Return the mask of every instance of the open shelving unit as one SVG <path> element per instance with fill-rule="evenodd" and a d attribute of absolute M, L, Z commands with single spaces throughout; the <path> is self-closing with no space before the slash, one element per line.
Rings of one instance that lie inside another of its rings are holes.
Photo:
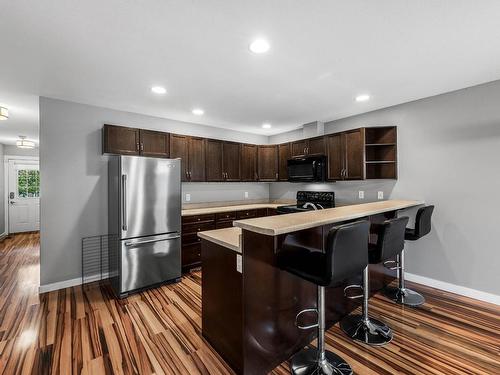
<path fill-rule="evenodd" d="M 397 127 L 393 126 L 386 126 L 382 127 L 373 127 L 365 128 L 365 173 L 366 179 L 397 179 Z"/>

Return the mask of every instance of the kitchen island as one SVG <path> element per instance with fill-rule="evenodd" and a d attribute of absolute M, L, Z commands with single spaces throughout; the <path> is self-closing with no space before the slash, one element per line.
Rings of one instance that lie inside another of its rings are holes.
<path fill-rule="evenodd" d="M 233 368 L 237 373 L 252 374 L 265 374 L 313 340 L 317 330 L 299 330 L 294 324 L 297 313 L 303 309 L 316 306 L 316 286 L 279 269 L 276 265 L 276 255 L 284 245 L 292 244 L 323 252 L 325 239 L 332 226 L 367 217 L 371 223 L 379 223 L 396 216 L 398 211 L 424 204 L 419 201 L 390 200 L 322 210 L 235 221 L 235 227 L 199 233 L 202 243 L 202 327 L 203 335 L 217 351 Z M 346 285 L 360 282 L 361 274 L 336 287 L 326 289 L 326 318 L 328 328 L 360 305 L 360 301 L 346 298 L 343 290 Z M 370 265 L 371 289 L 372 294 L 392 281 L 397 274 L 381 265 Z M 371 242 L 376 241 L 376 234 L 371 234 Z"/>

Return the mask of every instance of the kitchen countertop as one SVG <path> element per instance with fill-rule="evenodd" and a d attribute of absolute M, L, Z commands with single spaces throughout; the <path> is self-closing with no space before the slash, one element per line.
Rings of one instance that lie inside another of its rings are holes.
<path fill-rule="evenodd" d="M 251 210 L 256 209 L 269 208 L 273 208 L 275 209 L 280 206 L 286 205 L 288 203 L 256 203 L 254 204 L 228 205 L 224 206 L 209 207 L 203 208 L 184 209 L 180 212 L 182 216 L 187 216 L 207 214 L 234 211 Z"/>
<path fill-rule="evenodd" d="M 373 215 L 391 211 L 409 208 L 424 204 L 424 201 L 402 200 L 389 200 L 383 201 L 339 207 L 315 211 L 311 211 L 250 219 L 234 221 L 233 226 L 265 235 L 274 236 L 334 223 L 346 221 Z"/>
<path fill-rule="evenodd" d="M 241 232 L 242 232 L 241 228 L 234 227 L 226 228 L 200 232 L 198 233 L 198 237 L 209 241 L 230 249 L 235 251 L 241 254 L 241 248 L 240 244 Z"/>

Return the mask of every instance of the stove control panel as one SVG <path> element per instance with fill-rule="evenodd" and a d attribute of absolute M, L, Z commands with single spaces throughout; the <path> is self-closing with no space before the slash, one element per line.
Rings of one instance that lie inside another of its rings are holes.
<path fill-rule="evenodd" d="M 314 203 L 319 203 L 324 206 L 335 207 L 335 192 L 307 191 L 298 191 L 296 196 L 298 204 L 309 202 Z"/>

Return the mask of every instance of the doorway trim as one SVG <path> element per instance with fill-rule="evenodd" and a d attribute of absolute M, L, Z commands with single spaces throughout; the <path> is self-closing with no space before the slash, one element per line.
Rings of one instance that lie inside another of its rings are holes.
<path fill-rule="evenodd" d="M 33 156 L 4 155 L 4 212 L 4 216 L 5 230 L 3 234 L 0 234 L 0 239 L 9 235 L 9 213 L 8 209 L 9 199 L 9 161 L 30 161 L 35 162 L 35 161 L 39 163 L 39 157 Z"/>

